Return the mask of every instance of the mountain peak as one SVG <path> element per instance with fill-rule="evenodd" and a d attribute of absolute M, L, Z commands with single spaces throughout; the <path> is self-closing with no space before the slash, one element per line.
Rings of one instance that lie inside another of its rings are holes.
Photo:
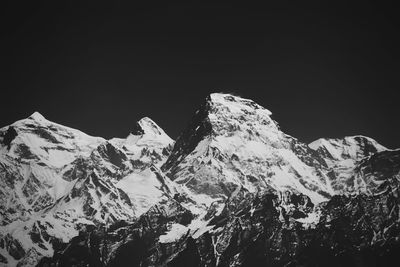
<path fill-rule="evenodd" d="M 35 112 L 31 114 L 28 118 L 29 118 L 38 122 L 46 121 L 45 117 L 37 111 L 35 111 Z"/>
<path fill-rule="evenodd" d="M 286 190 L 293 190 L 309 196 L 314 204 L 325 201 L 332 192 L 322 174 L 318 173 L 320 162 L 313 158 L 306 145 L 299 142 L 281 131 L 278 125 L 271 117 L 271 112 L 258 104 L 251 100 L 227 94 L 216 93 L 209 96 L 206 101 L 198 110 L 188 126 L 178 139 L 169 158 L 162 167 L 173 181 L 187 186 L 195 193 L 211 195 L 213 197 L 231 197 L 234 192 L 233 188 L 243 188 L 251 192 L 274 189 L 282 193 Z"/>
<path fill-rule="evenodd" d="M 212 93 L 207 99 L 206 103 L 198 113 L 205 117 L 208 124 L 209 122 L 213 134 L 220 135 L 230 135 L 237 131 L 254 132 L 259 131 L 260 127 L 266 130 L 275 132 L 279 129 L 277 125 L 271 118 L 272 112 L 253 101 L 252 100 L 229 94 L 219 93 Z M 263 127 L 267 125 L 269 127 Z"/>
<path fill-rule="evenodd" d="M 342 138 L 321 138 L 310 143 L 308 146 L 314 150 L 317 150 L 322 147 L 332 146 L 337 147 L 347 147 L 358 148 L 367 146 L 370 147 L 375 147 L 376 150 L 379 151 L 387 150 L 388 149 L 377 142 L 377 141 L 369 137 L 361 135 L 355 135 L 351 136 L 346 136 Z"/>
<path fill-rule="evenodd" d="M 149 132 L 150 131 L 159 135 L 160 135 L 164 132 L 163 131 L 153 120 L 148 117 L 144 117 L 138 121 L 138 123 L 145 132 Z"/>
<path fill-rule="evenodd" d="M 268 116 L 272 115 L 272 112 L 271 112 L 265 108 L 256 103 L 252 100 L 244 98 L 230 94 L 224 93 L 213 93 L 208 96 L 208 101 L 211 105 L 218 106 L 222 106 L 226 107 L 232 112 L 237 114 L 238 113 L 247 113 L 247 111 L 261 110 Z"/>
<path fill-rule="evenodd" d="M 143 117 L 143 118 L 136 122 L 131 132 L 132 135 L 140 135 L 149 134 L 162 135 L 166 133 L 153 121 L 153 120 L 148 117 Z"/>
<path fill-rule="evenodd" d="M 321 153 L 329 158 L 337 160 L 342 160 L 350 158 L 354 160 L 359 160 L 367 156 L 369 156 L 375 153 L 387 150 L 387 149 L 372 138 L 360 135 L 356 135 L 352 136 L 348 136 L 341 138 L 321 138 L 309 144 L 310 148 Z"/>
<path fill-rule="evenodd" d="M 399 200 L 400 150 L 387 150 L 372 139 L 361 135 L 332 139 L 320 139 L 308 146 L 280 130 L 279 125 L 271 117 L 271 112 L 251 100 L 225 93 L 212 93 L 204 100 L 175 143 L 152 119 L 145 117 L 134 123 L 133 131 L 125 138 L 106 139 L 89 136 L 82 132 L 45 119 L 39 112 L 0 129 L 0 245 L 0 266 L 79 265 L 119 266 L 125 262 L 137 263 L 144 262 L 151 266 L 212 265 L 253 266 L 255 259 L 259 265 L 285 265 L 302 262 L 306 267 L 314 264 L 323 265 L 327 259 L 334 259 L 332 266 L 348 262 L 381 262 L 366 254 L 395 255 L 399 244 Z M 316 252 L 324 256 L 321 260 L 315 258 Z M 357 250 L 356 258 L 348 257 Z M 336 260 L 338 252 L 344 260 Z M 218 241 L 217 252 L 214 241 Z"/>
<path fill-rule="evenodd" d="M 167 161 L 164 167 L 166 169 L 171 168 L 172 164 L 176 164 L 195 149 L 201 141 L 217 139 L 234 136 L 239 137 L 243 140 L 260 139 L 273 141 L 277 142 L 282 134 L 276 122 L 271 119 L 272 113 L 260 105 L 251 100 L 225 93 L 212 93 L 206 99 L 200 107 L 195 113 L 188 125 L 178 138 L 175 144 L 173 152 Z"/>

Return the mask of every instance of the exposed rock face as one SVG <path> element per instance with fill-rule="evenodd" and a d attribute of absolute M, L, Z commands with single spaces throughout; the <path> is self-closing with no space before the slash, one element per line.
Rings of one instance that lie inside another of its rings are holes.
<path fill-rule="evenodd" d="M 308 145 L 282 132 L 271 116 L 271 112 L 250 100 L 226 94 L 211 94 L 196 113 L 175 144 L 150 118 L 144 118 L 136 123 L 127 139 L 116 138 L 109 140 L 88 136 L 81 132 L 50 122 L 37 113 L 0 130 L 0 215 L 0 263 L 9 266 L 123 266 L 373 266 L 390 265 L 400 249 L 400 150 L 389 150 L 368 137 L 356 136 L 339 139 L 320 139 Z"/>
<path fill-rule="evenodd" d="M 10 149 L 11 145 L 11 143 L 18 134 L 12 126 L 10 126 L 6 132 L 5 131 L 2 140 L 3 144 L 8 147 L 6 148 L 9 149 Z"/>

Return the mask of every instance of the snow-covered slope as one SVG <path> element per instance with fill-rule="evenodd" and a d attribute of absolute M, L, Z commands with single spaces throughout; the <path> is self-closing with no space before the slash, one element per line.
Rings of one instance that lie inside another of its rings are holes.
<path fill-rule="evenodd" d="M 174 143 L 149 117 L 139 121 L 131 134 L 125 139 L 106 140 L 102 138 L 89 136 L 80 131 L 48 121 L 36 112 L 29 117 L 4 128 L 0 129 L 0 216 L 0 243 L 9 245 L 0 246 L 1 254 L 9 262 L 19 262 L 29 265 L 34 264 L 41 256 L 51 256 L 53 252 L 52 244 L 66 242 L 78 234 L 78 229 L 84 229 L 89 225 L 107 225 L 121 220 L 132 221 L 160 200 L 166 188 L 161 185 L 162 178 L 166 184 L 165 177 L 157 179 L 159 172 L 156 166 L 165 161 Z M 131 192 L 138 192 L 142 189 L 140 196 Z M 15 255 L 15 247 L 19 252 Z"/>
<path fill-rule="evenodd" d="M 356 178 L 356 169 L 360 162 L 379 152 L 386 151 L 389 150 L 371 138 L 359 135 L 357 136 L 345 137 L 341 139 L 319 139 L 309 144 L 309 147 L 317 152 L 318 154 L 324 161 L 330 170 L 328 174 L 332 186 L 336 193 L 341 194 L 352 193 L 361 191 L 365 192 L 368 191 L 367 184 Z"/>
<path fill-rule="evenodd" d="M 80 131 L 48 121 L 36 111 L 30 117 L 16 122 L 9 126 L 0 129 L 0 186 L 1 218 L 0 235 L 1 240 L 6 240 L 9 245 L 4 247 L 2 255 L 11 261 L 17 261 L 23 259 L 28 260 L 35 255 L 51 255 L 52 247 L 48 242 L 49 238 L 45 241 L 41 238 L 35 238 L 40 231 L 39 224 L 46 228 L 49 223 L 54 229 L 46 232 L 46 236 L 53 234 L 64 236 L 63 231 L 54 231 L 60 223 L 53 224 L 54 218 L 47 220 L 44 211 L 67 193 L 73 182 L 62 175 L 65 169 L 70 167 L 71 163 L 81 157 L 87 157 L 105 139 L 97 137 L 91 137 Z M 21 255 L 15 254 L 15 247 L 20 248 L 17 252 Z"/>
<path fill-rule="evenodd" d="M 251 100 L 227 94 L 215 93 L 207 98 L 175 143 L 157 124 L 147 117 L 135 123 L 131 133 L 125 138 L 106 139 L 87 135 L 77 130 L 48 121 L 37 112 L 25 119 L 0 129 L 0 265 L 13 266 L 34 266 L 42 257 L 41 265 L 56 263 L 65 266 L 73 265 L 118 266 L 122 264 L 149 266 L 185 266 L 189 264 L 205 266 L 254 266 L 253 262 L 278 266 L 303 260 L 301 255 L 307 255 L 327 245 L 323 255 L 337 255 L 337 251 L 351 253 L 358 248 L 391 244 L 400 240 L 398 221 L 399 215 L 400 151 L 387 149 L 368 137 L 356 136 L 339 139 L 320 139 L 307 145 L 281 131 L 271 112 Z M 343 242 L 342 229 L 347 229 L 345 234 L 352 242 Z"/>
<path fill-rule="evenodd" d="M 41 162 L 52 168 L 60 168 L 70 163 L 78 156 L 88 156 L 94 148 L 104 140 L 103 138 L 90 136 L 80 131 L 48 121 L 40 113 L 36 112 L 29 117 L 16 122 L 9 126 L 0 129 L 4 137 L 9 132 L 15 132 L 14 137 L 7 140 L 3 137 L 2 140 L 1 155 L 10 157 L 14 159 L 20 159 L 24 162 Z"/>
<path fill-rule="evenodd" d="M 156 123 L 146 116 L 140 120 L 135 124 L 134 128 L 127 138 L 124 139 L 116 138 L 111 139 L 110 142 L 120 148 L 138 165 L 142 165 L 147 167 L 152 164 L 155 164 L 159 166 L 163 164 L 172 149 L 174 142 Z"/>
<path fill-rule="evenodd" d="M 89 136 L 80 131 L 70 128 L 49 121 L 36 112 L 28 118 L 18 121 L 11 125 L 0 129 L 0 170 L 2 174 L 0 184 L 1 198 L 2 208 L 12 210 L 7 215 L 17 218 L 25 213 L 31 213 L 39 210 L 51 204 L 65 194 L 70 181 L 62 178 L 61 173 L 74 161 L 80 157 L 88 157 L 94 148 L 105 140 L 102 138 Z M 1 222 L 7 222 L 7 219 Z"/>
<path fill-rule="evenodd" d="M 324 170 L 324 166 L 307 146 L 294 138 L 282 132 L 276 122 L 271 119 L 271 112 L 250 100 L 226 94 L 215 93 L 210 95 L 204 104 L 196 113 L 190 125 L 179 138 L 170 157 L 163 167 L 171 179 L 180 184 L 187 185 L 194 193 L 210 195 L 224 198 L 232 196 L 238 190 L 242 188 L 251 192 L 262 190 L 273 190 L 281 192 L 288 190 L 302 193 L 308 195 L 316 203 L 326 200 L 333 192 Z"/>
<path fill-rule="evenodd" d="M 315 141 L 309 144 L 310 148 L 315 150 L 324 155 L 324 159 L 329 166 L 336 161 L 342 161 L 348 159 L 354 160 L 355 161 L 360 160 L 377 152 L 383 151 L 387 149 L 371 138 L 360 135 L 352 136 L 345 137 L 341 139 L 337 138 L 333 139 L 326 139 L 322 138 Z"/>

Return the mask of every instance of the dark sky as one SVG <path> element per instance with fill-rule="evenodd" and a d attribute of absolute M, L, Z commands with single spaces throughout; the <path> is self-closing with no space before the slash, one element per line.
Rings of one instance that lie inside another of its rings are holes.
<path fill-rule="evenodd" d="M 150 116 L 175 139 L 190 119 L 197 107 L 210 92 L 231 92 L 253 100 L 271 110 L 284 131 L 306 142 L 322 137 L 342 137 L 346 135 L 361 134 L 373 137 L 388 147 L 400 147 L 399 102 L 399 30 L 395 25 L 397 16 L 395 7 L 378 0 L 379 5 L 366 2 L 356 2 L 320 1 L 268 1 L 274 5 L 254 6 L 242 4 L 206 4 L 201 1 L 188 1 L 184 4 L 158 4 L 150 0 L 148 5 L 122 5 L 110 0 L 106 6 L 95 2 L 84 2 L 62 5 L 13 1 L 1 8 L 1 57 L 2 71 L 1 84 L 0 125 L 5 126 L 37 110 L 49 119 L 103 137 L 123 137 L 128 134 L 134 122 L 144 116 Z"/>

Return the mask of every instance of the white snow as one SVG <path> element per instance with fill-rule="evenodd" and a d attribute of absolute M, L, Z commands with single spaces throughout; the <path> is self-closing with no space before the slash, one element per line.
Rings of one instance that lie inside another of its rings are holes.
<path fill-rule="evenodd" d="M 367 186 L 363 181 L 356 179 L 354 184 L 351 182 L 355 176 L 355 172 L 356 168 L 361 161 L 376 152 L 380 152 L 388 150 L 388 149 L 381 145 L 371 138 L 360 135 L 350 136 L 342 138 L 328 139 L 321 138 L 309 144 L 309 147 L 319 153 L 331 171 L 336 175 L 336 179 L 331 180 L 328 178 L 331 188 L 333 188 L 334 193 L 341 194 L 350 194 L 356 191 L 366 191 Z"/>
<path fill-rule="evenodd" d="M 243 109 L 253 112 L 255 107 L 263 111 L 261 113 L 268 116 L 273 115 L 271 114 L 273 113 L 250 100 L 228 94 L 220 93 L 212 93 L 210 96 L 211 100 L 213 103 L 217 103 L 223 106 L 228 107 L 230 112 L 233 113 L 239 113 L 239 114 L 243 113 Z M 249 106 L 248 104 L 253 104 L 253 106 Z"/>
<path fill-rule="evenodd" d="M 162 234 L 159 238 L 160 243 L 169 243 L 174 242 L 178 240 L 184 236 L 189 233 L 192 238 L 196 239 L 208 231 L 210 231 L 214 226 L 210 226 L 208 225 L 209 221 L 204 220 L 205 213 L 202 214 L 195 219 L 187 226 L 182 225 L 177 223 L 171 224 L 169 227 L 169 231 L 163 235 Z"/>
<path fill-rule="evenodd" d="M 162 185 L 158 179 L 157 180 L 156 174 L 149 169 L 147 169 L 141 172 L 133 173 L 125 177 L 115 184 L 116 186 L 126 192 L 132 201 L 135 205 L 135 215 L 138 216 L 142 214 L 147 211 L 150 207 L 159 202 L 162 198 L 163 194 Z"/>
<path fill-rule="evenodd" d="M 139 160 L 146 163 L 150 164 L 154 164 L 157 166 L 161 166 L 165 162 L 166 158 L 163 154 L 163 149 L 169 147 L 173 146 L 174 142 L 156 123 L 149 118 L 147 117 L 141 119 L 138 123 L 144 132 L 144 134 L 138 135 L 130 134 L 124 139 L 118 138 L 114 138 L 108 141 L 118 147 L 126 151 L 132 160 Z M 153 152 L 163 157 L 160 161 L 156 161 L 152 158 L 142 154 L 143 149 Z"/>
<path fill-rule="evenodd" d="M 320 214 L 318 211 L 314 211 L 312 212 L 307 214 L 307 217 L 303 218 L 296 219 L 296 221 L 297 221 L 303 224 L 303 227 L 307 228 L 311 228 L 315 227 L 318 223 L 320 219 Z"/>
<path fill-rule="evenodd" d="M 43 115 L 36 111 L 34 113 L 29 116 L 29 118 L 30 118 L 38 122 L 48 122 Z"/>
<path fill-rule="evenodd" d="M 165 234 L 160 236 L 159 238 L 159 242 L 162 243 L 170 243 L 174 242 L 178 240 L 186 234 L 189 230 L 186 226 L 176 223 L 171 225 L 169 231 Z"/>
<path fill-rule="evenodd" d="M 359 161 L 364 159 L 363 146 L 370 145 L 381 151 L 388 150 L 369 137 L 356 136 L 339 139 L 319 139 L 308 145 L 317 152 L 322 150 L 332 156 L 324 159 L 328 167 L 313 166 L 307 162 L 311 155 L 299 155 L 292 147 L 301 143 L 284 133 L 271 118 L 271 112 L 250 100 L 235 96 L 217 93 L 210 96 L 208 120 L 212 127 L 212 134 L 204 137 L 188 155 L 179 154 L 174 183 L 166 177 L 158 177 L 156 173 L 164 176 L 158 168 L 168 159 L 163 153 L 165 148 L 171 149 L 175 142 L 153 121 L 146 117 L 137 122 L 144 134 L 130 134 L 125 138 L 114 138 L 108 141 L 103 138 L 90 136 L 80 131 L 51 122 L 35 111 L 29 118 L 12 123 L 18 134 L 11 144 L 11 150 L 0 145 L 0 170 L 13 177 L 12 185 L 1 180 L 0 195 L 6 204 L 5 208 L 18 210 L 9 224 L 0 227 L 0 236 L 9 235 L 22 244 L 23 248 L 42 255 L 51 256 L 53 252 L 52 246 L 40 235 L 41 248 L 30 239 L 30 231 L 38 224 L 45 225 L 47 234 L 66 242 L 78 234 L 81 225 L 108 224 L 114 215 L 118 219 L 129 220 L 146 212 L 154 205 L 177 192 L 191 200 L 180 204 L 191 212 L 196 216 L 187 227 L 177 223 L 170 224 L 166 233 L 160 236 L 159 241 L 163 243 L 174 242 L 189 233 L 194 239 L 213 229 L 204 218 L 209 208 L 213 206 L 218 216 L 222 211 L 227 197 L 225 193 L 211 194 L 206 190 L 198 191 L 202 184 L 206 188 L 218 187 L 222 184 L 228 186 L 233 198 L 242 188 L 254 193 L 271 187 L 281 193 L 288 191 L 307 195 L 315 205 L 328 199 L 318 192 L 337 194 L 336 184 L 329 180 L 327 172 L 333 169 L 337 174 L 338 182 L 342 182 L 352 176 Z M 73 181 L 64 180 L 64 175 L 77 166 L 71 164 L 77 159 L 92 160 L 97 168 L 94 172 L 105 191 L 99 190 L 92 180 L 81 177 Z M 118 168 L 109 161 L 96 154 L 96 147 L 109 142 L 128 157 L 122 168 Z M 319 213 L 315 210 L 305 218 L 295 220 L 307 227 L 312 227 L 319 221 Z M 46 199 L 46 208 L 34 213 L 35 200 Z M 356 176 L 355 190 L 365 188 L 365 183 Z M 11 264 L 18 263 L 3 248 L 0 253 L 9 259 Z M 126 204 L 118 187 L 130 197 L 132 206 Z M 81 190 L 79 197 L 67 198 L 73 188 Z M 83 208 L 88 203 L 97 213 L 88 215 Z M 103 173 L 118 173 L 118 178 L 108 176 Z M 21 154 L 25 148 L 33 157 Z M 6 131 L 9 127 L 2 127 L 0 132 Z M 143 164 L 133 164 L 136 160 Z M 154 154 L 162 159 L 155 159 Z"/>

